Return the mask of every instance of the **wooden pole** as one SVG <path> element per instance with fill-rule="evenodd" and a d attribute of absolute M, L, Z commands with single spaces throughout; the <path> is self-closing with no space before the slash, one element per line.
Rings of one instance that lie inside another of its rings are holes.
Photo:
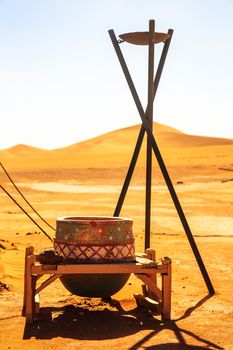
<path fill-rule="evenodd" d="M 162 259 L 162 264 L 166 266 L 167 266 L 167 273 L 163 273 L 162 276 L 162 319 L 165 320 L 170 320 L 171 318 L 171 285 L 172 281 L 171 274 L 172 273 L 171 268 L 171 262 L 170 258 L 166 257 Z"/>
<path fill-rule="evenodd" d="M 29 287 L 28 284 L 28 270 L 27 266 L 28 262 L 28 257 L 29 255 L 33 255 L 34 251 L 34 247 L 30 246 L 28 247 L 26 247 L 25 254 L 24 274 L 24 295 L 23 302 L 22 315 L 25 316 L 26 310 L 26 304 L 27 288 Z"/>
<path fill-rule="evenodd" d="M 26 323 L 31 323 L 33 322 L 34 302 L 33 283 L 32 278 L 32 274 L 31 269 L 35 262 L 35 256 L 33 255 L 29 255 L 26 260 L 26 298 L 25 309 Z"/>

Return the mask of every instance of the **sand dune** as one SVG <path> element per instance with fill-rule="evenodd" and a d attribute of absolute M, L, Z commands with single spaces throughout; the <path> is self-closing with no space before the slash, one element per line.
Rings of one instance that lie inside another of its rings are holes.
<path fill-rule="evenodd" d="M 136 142 L 140 128 L 140 125 L 133 126 L 110 132 L 83 142 L 73 144 L 69 146 L 52 150 L 46 150 L 24 145 L 18 145 L 4 150 L 0 150 L 0 160 L 6 164 L 9 169 L 14 171 L 21 170 L 26 166 L 27 170 L 31 170 L 56 169 L 60 168 L 64 169 L 71 168 L 94 167 L 102 168 L 105 167 L 112 167 L 127 166 L 131 158 Z M 229 139 L 195 136 L 186 134 L 175 129 L 158 123 L 154 123 L 154 133 L 158 144 L 166 161 L 170 164 L 186 164 L 190 157 L 204 158 L 208 164 L 216 164 L 216 154 L 220 159 L 222 154 L 230 158 L 233 151 L 233 140 Z M 142 151 L 139 160 L 139 165 L 143 166 L 145 161 L 145 146 L 146 142 L 144 142 Z"/>
<path fill-rule="evenodd" d="M 52 244 L 42 233 L 2 191 L 0 191 L 0 306 L 1 310 L 0 325 L 0 348 L 4 350 L 13 349 L 94 349 L 116 349 L 120 350 L 145 348 L 150 349 L 232 349 L 232 340 L 228 333 L 232 323 L 232 266 L 229 262 L 232 258 L 232 224 L 232 173 L 223 169 L 233 169 L 233 140 L 188 135 L 163 125 L 155 124 L 154 129 L 156 137 L 184 211 L 217 294 L 211 298 L 208 294 L 185 234 L 163 180 L 159 178 L 158 168 L 153 173 L 152 200 L 151 247 L 156 249 L 157 260 L 166 255 L 171 257 L 173 262 L 172 301 L 172 322 L 162 323 L 147 311 L 138 309 L 133 297 L 133 293 L 141 293 L 141 282 L 132 275 L 128 284 L 118 293 L 114 295 L 113 304 L 100 299 L 88 299 L 72 296 L 57 280 L 41 293 L 42 311 L 50 310 L 52 319 L 37 323 L 31 329 L 25 326 L 25 320 L 21 315 L 23 296 L 24 266 L 24 252 L 26 246 L 33 245 L 38 252 Z M 18 145 L 5 150 L 0 150 L 0 159 L 28 200 L 51 225 L 55 226 L 56 217 L 62 216 L 103 215 L 111 216 L 114 211 L 128 164 L 134 148 L 140 125 L 114 131 L 87 141 L 50 151 L 24 145 Z M 144 252 L 145 174 L 145 145 L 144 145 L 121 215 L 133 218 L 136 252 Z M 53 238 L 54 232 L 38 219 L 12 186 L 4 173 L 0 168 L 0 182 Z"/>
<path fill-rule="evenodd" d="M 21 144 L 19 144 L 4 150 L 10 154 L 18 156 L 25 155 L 29 155 L 43 153 L 48 151 L 40 148 L 37 148 L 32 146 Z"/>
<path fill-rule="evenodd" d="M 233 140 L 229 139 L 220 138 L 189 135 L 182 132 L 178 130 L 158 123 L 154 123 L 154 134 L 159 144 L 163 147 L 167 148 L 188 147 L 192 147 L 224 145 L 233 145 Z M 139 124 L 137 125 L 117 130 L 111 132 L 94 138 L 83 142 L 74 144 L 67 147 L 61 148 L 55 151 L 65 152 L 63 151 L 75 152 L 81 150 L 88 150 L 103 146 L 104 147 L 111 147 L 118 148 L 115 146 L 125 146 L 128 144 L 134 145 L 138 135 L 141 125 Z"/>

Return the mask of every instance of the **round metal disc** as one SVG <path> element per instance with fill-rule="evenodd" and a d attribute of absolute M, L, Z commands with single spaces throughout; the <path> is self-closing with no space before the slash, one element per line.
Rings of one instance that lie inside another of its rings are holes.
<path fill-rule="evenodd" d="M 132 33 L 127 33 L 119 35 L 119 36 L 122 40 L 132 44 L 139 45 L 148 45 L 149 43 L 149 32 L 130 32 Z M 170 38 L 170 34 L 165 33 L 161 33 L 155 32 L 154 34 L 154 38 L 153 40 L 154 44 L 157 44 L 161 42 L 164 42 Z"/>

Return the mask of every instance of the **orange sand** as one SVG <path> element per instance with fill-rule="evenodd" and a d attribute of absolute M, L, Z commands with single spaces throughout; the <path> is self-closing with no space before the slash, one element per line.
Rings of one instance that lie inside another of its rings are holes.
<path fill-rule="evenodd" d="M 49 241 L 4 193 L 0 193 L 1 210 L 0 215 L 0 282 L 6 285 L 9 290 L 2 287 L 0 294 L 0 349 L 41 349 L 57 349 L 61 350 L 86 349 L 170 349 L 233 349 L 231 331 L 233 325 L 232 290 L 233 187 L 231 180 L 233 173 L 219 168 L 233 169 L 233 140 L 190 136 L 157 123 L 154 128 L 157 140 L 163 155 L 183 208 L 213 284 L 216 290 L 216 295 L 210 298 L 178 217 L 159 170 L 155 161 L 153 178 L 151 247 L 156 249 L 158 258 L 168 255 L 173 260 L 172 321 L 164 324 L 147 312 L 137 309 L 133 297 L 133 292 L 140 292 L 141 284 L 133 275 L 122 290 L 113 297 L 114 301 L 110 304 L 100 299 L 87 299 L 73 296 L 57 281 L 41 293 L 41 307 L 52 307 L 52 320 L 37 323 L 32 327 L 25 327 L 25 320 L 21 315 L 23 293 L 24 253 L 26 245 L 33 245 L 38 252 L 50 245 Z M 139 125 L 113 132 L 91 140 L 60 149 L 48 151 L 22 145 L 5 150 L 0 150 L 0 159 L 29 201 L 51 225 L 55 225 L 56 217 L 66 215 L 112 215 L 126 171 L 137 137 Z M 133 218 L 137 251 L 143 251 L 144 212 L 145 154 L 143 149 L 121 214 Z M 29 212 L 35 220 L 36 217 L 19 196 L 2 171 L 0 171 L 0 182 Z M 37 222 L 52 236 L 54 232 L 39 221 Z"/>

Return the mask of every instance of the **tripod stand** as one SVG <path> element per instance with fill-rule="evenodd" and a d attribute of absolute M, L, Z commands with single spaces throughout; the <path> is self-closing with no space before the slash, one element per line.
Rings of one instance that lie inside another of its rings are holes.
<path fill-rule="evenodd" d="M 152 150 L 158 163 L 177 212 L 191 247 L 208 290 L 211 295 L 215 293 L 214 289 L 195 241 L 183 210 L 178 198 L 160 151 L 153 134 L 153 103 L 157 90 L 168 51 L 172 36 L 173 30 L 169 28 L 168 33 L 155 33 L 155 20 L 149 20 L 149 32 L 138 32 L 123 34 L 119 36 L 122 39 L 118 41 L 113 30 L 109 30 L 109 34 L 133 98 L 142 121 L 142 125 L 138 137 L 135 148 L 127 173 L 117 204 L 114 212 L 114 216 L 119 216 L 137 161 L 145 134 L 146 133 L 147 137 L 146 191 L 145 220 L 145 249 L 150 246 L 151 203 L 151 189 L 152 167 Z M 149 45 L 148 72 L 148 103 L 145 113 L 144 111 L 120 47 L 122 42 L 127 42 L 131 44 L 140 45 Z M 164 45 L 154 80 L 154 45 L 162 42 Z"/>

